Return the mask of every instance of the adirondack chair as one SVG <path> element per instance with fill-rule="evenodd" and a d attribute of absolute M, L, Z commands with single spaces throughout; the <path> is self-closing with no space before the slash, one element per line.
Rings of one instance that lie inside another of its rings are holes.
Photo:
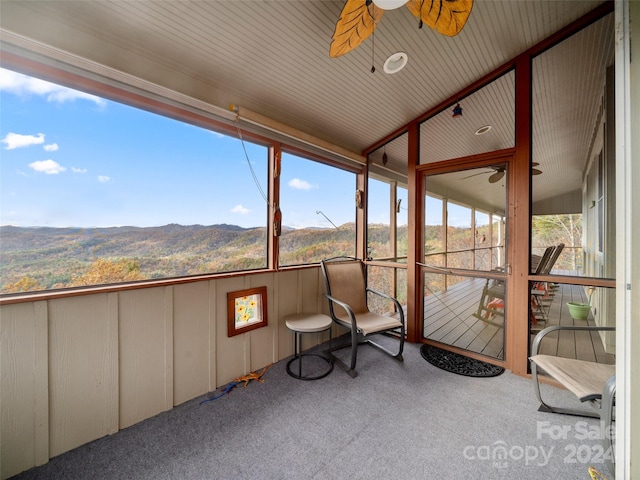
<path fill-rule="evenodd" d="M 556 290 L 546 282 L 536 282 L 531 290 L 532 323 L 537 324 L 539 319 L 536 315 L 540 315 L 540 319 L 546 322 L 548 318 L 548 311 L 552 300 Z M 538 267 L 536 274 L 541 275 L 548 275 L 553 267 L 564 248 L 564 243 L 559 243 L 552 252 L 546 262 Z"/>
<path fill-rule="evenodd" d="M 504 317 L 504 300 L 505 292 L 503 283 L 488 278 L 483 289 L 477 311 L 471 315 L 483 321 L 484 323 L 502 328 L 504 325 L 504 319 L 500 320 L 495 317 Z M 541 257 L 534 258 L 536 274 L 545 274 L 549 272 L 557 259 L 565 244 L 547 247 Z M 534 304 L 534 297 L 532 294 L 532 313 L 531 320 L 532 324 L 537 325 L 538 319 L 533 312 L 539 311 L 543 307 L 538 303 Z"/>
<path fill-rule="evenodd" d="M 500 320 L 495 317 L 504 317 L 504 299 L 505 293 L 504 284 L 491 279 L 487 279 L 483 288 L 477 311 L 472 314 L 475 317 L 487 324 L 496 326 L 502 328 L 504 327 L 504 319 Z"/>

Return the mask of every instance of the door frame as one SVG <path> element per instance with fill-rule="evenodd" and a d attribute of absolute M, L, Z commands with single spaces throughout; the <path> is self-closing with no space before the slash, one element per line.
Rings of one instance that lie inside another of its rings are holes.
<path fill-rule="evenodd" d="M 516 249 L 515 246 L 521 239 L 516 238 L 516 221 L 523 222 L 516 214 L 517 198 L 515 158 L 515 149 L 512 148 L 416 166 L 415 184 L 417 214 L 416 229 L 416 251 L 415 276 L 416 281 L 415 296 L 417 330 L 419 334 L 417 339 L 420 343 L 431 344 L 463 355 L 507 368 L 511 368 L 517 358 L 528 354 L 528 318 L 529 313 L 527 272 L 529 268 L 528 241 L 527 248 Z M 424 283 L 421 264 L 416 263 L 424 258 L 424 231 L 425 217 L 424 206 L 425 184 L 424 180 L 426 175 L 448 173 L 490 166 L 497 163 L 506 163 L 506 209 L 505 213 L 506 225 L 505 252 L 509 267 L 505 275 L 506 287 L 505 303 L 504 360 L 489 357 L 452 346 L 442 344 L 423 338 L 422 334 L 424 326 Z M 523 281 L 517 281 L 514 272 L 524 272 Z M 522 323 L 515 320 L 519 318 L 527 319 L 523 327 Z"/>

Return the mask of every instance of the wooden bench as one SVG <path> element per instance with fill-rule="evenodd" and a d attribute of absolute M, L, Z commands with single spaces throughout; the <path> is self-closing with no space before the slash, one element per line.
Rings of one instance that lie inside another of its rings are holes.
<path fill-rule="evenodd" d="M 602 421 L 603 440 L 606 462 L 610 471 L 614 473 L 613 425 L 615 414 L 615 365 L 609 365 L 592 362 L 549 355 L 539 354 L 540 344 L 545 336 L 556 331 L 614 331 L 616 327 L 580 326 L 550 326 L 539 332 L 534 339 L 530 361 L 535 394 L 540 403 L 540 411 L 598 418 Z M 544 372 L 574 394 L 583 403 L 587 402 L 594 408 L 586 409 L 555 407 L 547 404 L 542 398 L 540 389 L 539 370 Z"/>

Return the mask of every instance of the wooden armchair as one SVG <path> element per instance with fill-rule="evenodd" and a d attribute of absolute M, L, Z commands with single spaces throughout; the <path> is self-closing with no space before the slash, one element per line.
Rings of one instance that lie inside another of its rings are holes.
<path fill-rule="evenodd" d="M 498 319 L 495 317 L 504 317 L 504 302 L 505 292 L 503 283 L 493 280 L 487 279 L 481 295 L 477 310 L 472 315 L 487 324 L 496 326 L 500 328 L 504 327 L 504 319 Z M 536 275 L 548 274 L 565 246 L 561 243 L 557 246 L 550 246 L 546 248 L 544 254 L 540 257 L 536 256 L 532 258 L 532 266 Z M 531 291 L 531 323 L 536 327 L 539 320 L 546 321 L 547 317 L 547 313 L 543 306 L 542 299 L 550 296 L 549 291 L 544 289 L 539 285 L 534 285 Z M 535 315 L 539 313 L 540 319 Z"/>

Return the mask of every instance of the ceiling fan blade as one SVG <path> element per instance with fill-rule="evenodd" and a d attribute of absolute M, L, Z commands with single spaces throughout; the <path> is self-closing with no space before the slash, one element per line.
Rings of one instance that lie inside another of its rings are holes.
<path fill-rule="evenodd" d="M 364 0 L 347 0 L 341 12 L 340 17 L 336 24 L 330 47 L 330 57 L 335 58 L 344 55 L 357 47 L 367 38 L 371 35 L 384 12 L 373 3 L 368 6 Z"/>
<path fill-rule="evenodd" d="M 534 168 L 532 168 L 531 171 L 532 175 L 539 175 L 543 173 L 541 170 Z"/>
<path fill-rule="evenodd" d="M 471 12 L 473 5 L 473 0 L 409 0 L 406 5 L 413 15 L 419 18 L 431 28 L 436 30 L 440 34 L 452 37 L 458 34 L 464 26 Z"/>
<path fill-rule="evenodd" d="M 505 173 L 505 171 L 504 170 L 500 170 L 491 175 L 488 180 L 489 180 L 489 183 L 495 183 L 501 180 L 503 177 Z"/>
<path fill-rule="evenodd" d="M 480 175 L 492 173 L 491 171 L 484 171 L 486 172 L 481 172 L 477 173 L 467 176 L 461 178 L 461 179 L 465 179 L 474 177 Z"/>

